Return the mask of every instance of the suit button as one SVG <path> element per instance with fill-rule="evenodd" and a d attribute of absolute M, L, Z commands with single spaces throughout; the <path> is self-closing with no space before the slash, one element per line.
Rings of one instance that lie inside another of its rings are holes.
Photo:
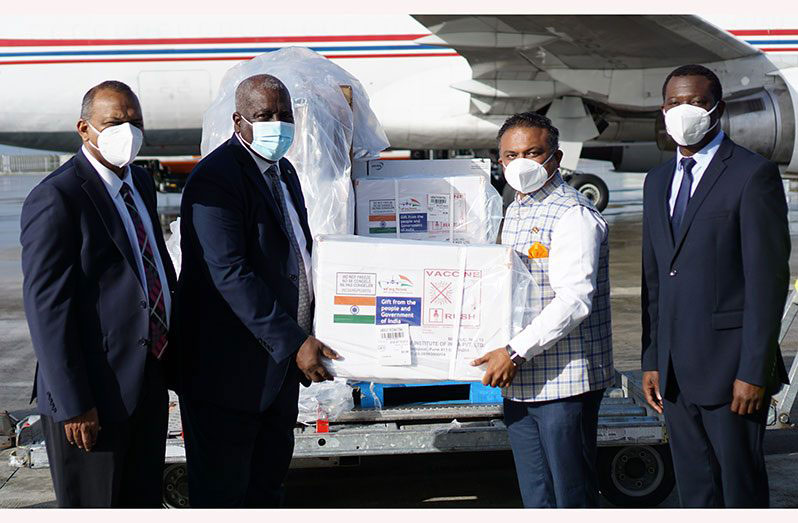
<path fill-rule="evenodd" d="M 677 275 L 677 271 L 676 269 L 672 269 L 669 274 L 671 277 L 675 277 Z"/>
<path fill-rule="evenodd" d="M 139 345 L 142 347 L 146 347 L 149 345 L 150 341 L 149 339 L 144 338 L 140 338 L 138 341 Z"/>
<path fill-rule="evenodd" d="M 297 281 L 297 276 L 293 274 L 291 274 L 290 276 L 289 274 L 289 279 L 294 282 Z"/>
<path fill-rule="evenodd" d="M 147 307 L 147 302 L 145 300 L 141 300 L 139 304 L 140 308 L 142 309 L 146 309 Z"/>

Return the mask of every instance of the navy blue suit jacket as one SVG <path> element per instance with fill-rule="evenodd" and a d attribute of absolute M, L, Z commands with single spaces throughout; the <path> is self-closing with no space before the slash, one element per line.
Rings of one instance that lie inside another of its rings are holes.
<path fill-rule="evenodd" d="M 643 313 L 642 370 L 659 370 L 661 393 L 667 393 L 669 364 L 673 369 L 682 393 L 688 401 L 702 405 L 718 405 L 731 402 L 734 379 L 775 390 L 787 377 L 778 342 L 780 323 L 788 291 L 790 241 L 785 194 L 777 165 L 738 145 L 726 137 L 708 166 L 689 202 L 678 237 L 673 238 L 670 226 L 669 194 L 676 158 L 648 172 L 644 189 L 642 307 Z"/>
<path fill-rule="evenodd" d="M 298 386 L 301 377 L 294 357 L 308 335 L 297 323 L 299 265 L 278 206 L 269 186 L 246 148 L 234 136 L 199 162 L 188 178 L 181 202 L 181 233 L 182 267 L 176 295 L 175 311 L 181 345 L 182 393 L 225 407 L 251 412 L 262 412 L 267 409 L 283 386 Z M 308 247 L 312 245 L 305 205 L 297 174 L 287 159 L 280 159 L 279 167 L 301 221 Z"/>
<path fill-rule="evenodd" d="M 125 420 L 137 406 L 148 348 L 149 328 L 147 296 L 141 283 L 133 251 L 122 221 L 98 173 L 81 151 L 36 186 L 27 197 L 21 213 L 21 233 L 24 307 L 36 356 L 38 361 L 33 396 L 38 398 L 38 411 L 58 421 L 66 420 L 96 407 L 101 421 Z M 152 178 L 140 168 L 131 165 L 133 182 L 147 207 L 171 292 L 176 286 L 174 270 L 164 242 L 157 213 L 156 192 Z"/>

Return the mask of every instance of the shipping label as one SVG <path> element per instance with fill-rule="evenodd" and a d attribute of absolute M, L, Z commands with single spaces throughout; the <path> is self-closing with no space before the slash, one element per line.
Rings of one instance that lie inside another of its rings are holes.
<path fill-rule="evenodd" d="M 398 324 L 396 325 L 381 325 L 377 327 L 376 332 L 377 336 L 376 345 L 379 363 L 385 366 L 408 366 L 412 365 L 412 359 L 409 326 L 406 324 Z"/>
<path fill-rule="evenodd" d="M 369 200 L 369 214 L 368 218 L 369 224 L 369 234 L 396 234 L 396 214 L 395 201 L 392 199 L 379 199 L 377 200 Z"/>

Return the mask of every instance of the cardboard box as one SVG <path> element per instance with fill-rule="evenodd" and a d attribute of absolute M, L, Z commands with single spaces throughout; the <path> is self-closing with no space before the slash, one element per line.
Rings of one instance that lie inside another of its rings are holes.
<path fill-rule="evenodd" d="M 501 245 L 455 245 L 439 242 L 376 239 L 353 236 L 319 236 L 313 245 L 313 277 L 315 296 L 315 336 L 341 354 L 342 360 L 332 361 L 329 367 L 334 376 L 384 383 L 407 383 L 451 380 L 464 381 L 480 380 L 485 369 L 470 366 L 471 361 L 486 352 L 506 345 L 525 319 L 516 317 L 519 309 L 513 307 L 514 299 L 527 299 L 517 293 L 527 291 L 525 285 L 531 277 L 512 249 Z"/>
<path fill-rule="evenodd" d="M 495 243 L 502 217 L 502 199 L 486 177 L 481 175 L 447 176 L 430 175 L 398 178 L 364 178 L 355 180 L 356 210 L 356 234 L 373 237 L 445 241 L 470 244 Z"/>

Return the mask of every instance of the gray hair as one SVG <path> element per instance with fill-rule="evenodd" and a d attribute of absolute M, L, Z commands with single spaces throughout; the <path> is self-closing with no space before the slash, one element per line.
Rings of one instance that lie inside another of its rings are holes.
<path fill-rule="evenodd" d="M 280 93 L 288 93 L 287 87 L 277 78 L 268 74 L 258 74 L 244 79 L 237 87 L 235 93 L 235 105 L 236 111 L 240 111 L 245 107 L 248 102 L 249 96 L 252 91 L 256 89 L 263 89 L 276 91 Z"/>

